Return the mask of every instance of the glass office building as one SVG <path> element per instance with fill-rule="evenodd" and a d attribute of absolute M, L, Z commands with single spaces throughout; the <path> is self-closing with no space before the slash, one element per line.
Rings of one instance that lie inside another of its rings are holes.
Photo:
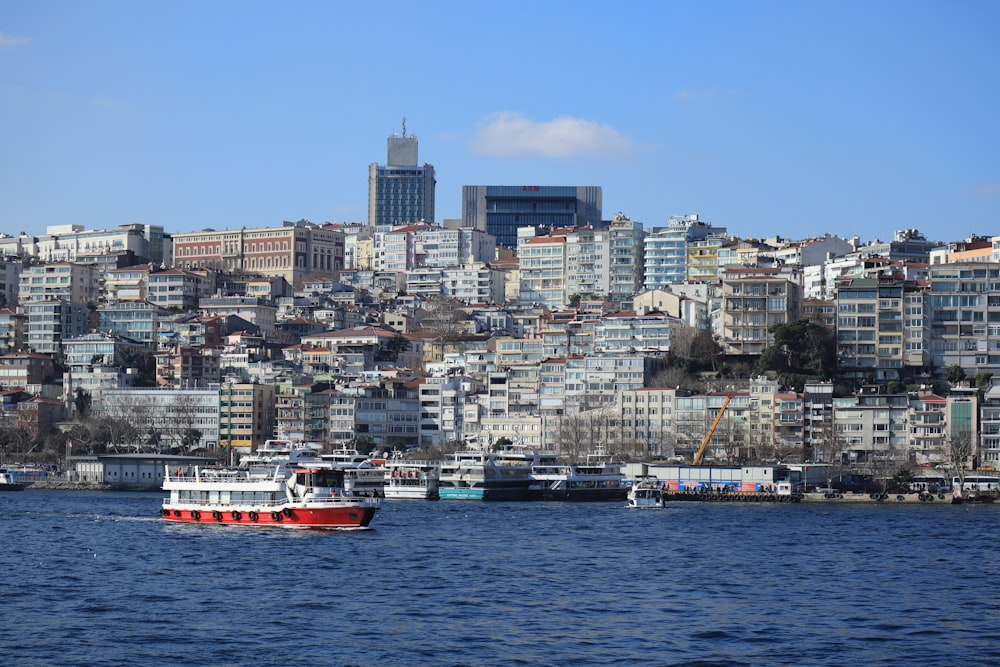
<path fill-rule="evenodd" d="M 463 186 L 462 214 L 463 226 L 476 228 L 496 237 L 498 246 L 517 248 L 517 228 L 532 227 L 539 233 L 558 228 L 580 227 L 589 225 L 597 228 L 601 226 L 602 192 L 600 186 Z"/>

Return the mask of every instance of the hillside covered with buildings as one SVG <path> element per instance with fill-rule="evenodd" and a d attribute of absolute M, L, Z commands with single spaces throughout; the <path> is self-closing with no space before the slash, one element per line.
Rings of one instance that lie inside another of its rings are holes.
<path fill-rule="evenodd" d="M 917 229 L 899 230 L 891 240 L 742 238 L 696 215 L 672 216 L 664 226 L 648 226 L 621 213 L 604 216 L 600 186 L 464 186 L 462 219 L 433 222 L 433 165 L 417 166 L 415 137 L 390 137 L 387 164 L 369 166 L 369 223 L 283 222 L 274 226 L 185 232 L 134 223 L 97 231 L 70 225 L 49 228 L 46 236 L 0 235 L 0 441 L 5 459 L 55 462 L 70 442 L 75 453 L 113 451 L 246 452 L 277 433 L 334 447 L 349 442 L 361 449 L 452 449 L 469 440 L 519 439 L 532 446 L 580 457 L 596 447 L 636 459 L 689 461 L 726 399 L 729 403 L 708 449 L 713 461 L 818 461 L 890 469 L 948 464 L 994 468 L 1000 455 L 1000 383 L 992 380 L 1000 359 L 1000 236 L 928 241 Z"/>

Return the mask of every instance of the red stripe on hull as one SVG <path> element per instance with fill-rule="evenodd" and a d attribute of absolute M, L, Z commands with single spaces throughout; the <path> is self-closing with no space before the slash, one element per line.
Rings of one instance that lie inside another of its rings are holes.
<path fill-rule="evenodd" d="M 273 511 L 214 510 L 183 510 L 164 507 L 161 511 L 161 515 L 166 521 L 178 523 L 234 525 L 251 526 L 279 526 L 291 528 L 349 528 L 368 527 L 376 512 L 377 507 L 343 506 L 337 507 L 303 508 L 289 508 Z"/>

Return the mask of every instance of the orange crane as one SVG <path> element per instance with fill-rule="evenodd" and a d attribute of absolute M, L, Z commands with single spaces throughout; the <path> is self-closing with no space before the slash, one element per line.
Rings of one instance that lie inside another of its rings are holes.
<path fill-rule="evenodd" d="M 705 453 L 711 438 L 719 423 L 729 403 L 735 395 L 735 393 L 729 393 L 709 429 L 699 449 L 692 460 L 692 465 L 698 465 Z"/>

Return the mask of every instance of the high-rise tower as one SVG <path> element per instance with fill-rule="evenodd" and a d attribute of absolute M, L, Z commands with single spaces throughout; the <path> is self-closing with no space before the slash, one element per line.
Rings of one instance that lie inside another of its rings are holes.
<path fill-rule="evenodd" d="M 406 120 L 404 116 L 401 136 L 393 135 L 387 139 L 387 161 L 384 166 L 373 162 L 369 167 L 369 224 L 375 227 L 377 231 L 386 231 L 396 226 L 418 222 L 422 220 L 433 223 L 435 216 L 435 172 L 432 164 L 418 165 L 418 141 L 416 136 L 406 134 Z"/>

